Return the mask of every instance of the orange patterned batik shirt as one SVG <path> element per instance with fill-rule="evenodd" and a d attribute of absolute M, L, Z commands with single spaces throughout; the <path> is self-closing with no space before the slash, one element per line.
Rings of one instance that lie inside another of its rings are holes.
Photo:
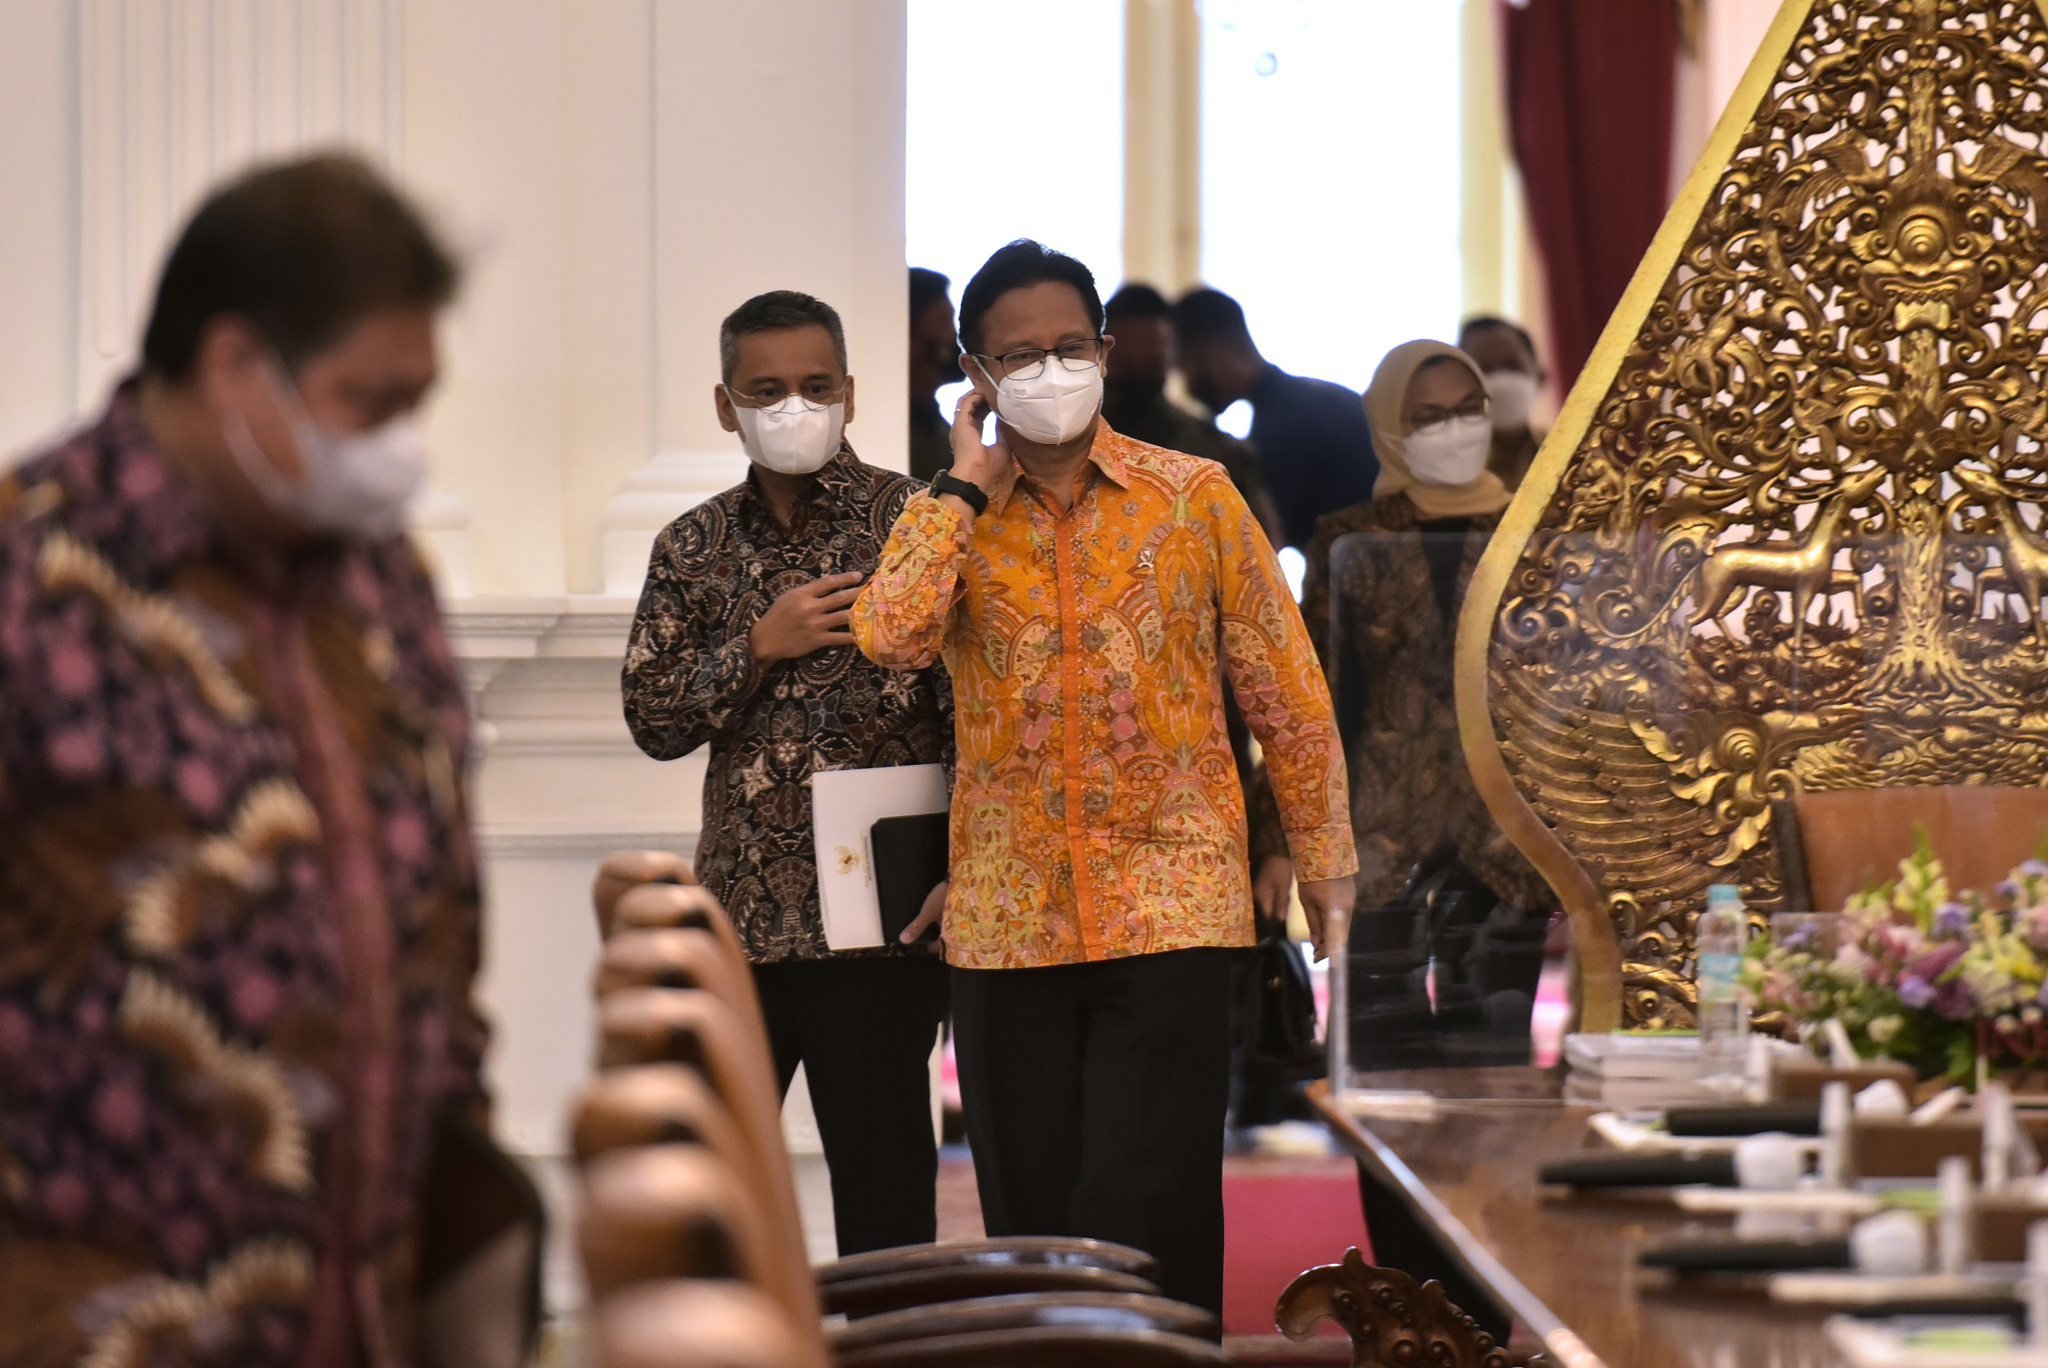
<path fill-rule="evenodd" d="M 1243 796 L 1225 728 L 1222 690 L 1226 674 L 1253 733 L 1260 739 L 1300 879 L 1336 879 L 1356 872 L 1344 764 L 1324 677 L 1269 544 L 1220 465 L 1123 438 L 1101 423 L 1073 505 L 1064 515 L 1014 465 L 990 492 L 989 510 L 972 522 L 925 492 L 910 498 L 852 615 L 859 647 L 883 666 L 916 670 L 944 656 L 956 696 L 957 767 L 951 810 L 952 886 L 943 925 L 949 963 L 973 969 L 1038 967 L 1205 946 L 1244 946 L 1253 940 Z"/>

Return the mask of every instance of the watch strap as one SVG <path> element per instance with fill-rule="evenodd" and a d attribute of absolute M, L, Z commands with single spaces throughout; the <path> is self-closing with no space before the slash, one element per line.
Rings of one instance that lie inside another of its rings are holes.
<path fill-rule="evenodd" d="M 940 470 L 931 481 L 930 492 L 935 496 L 950 494 L 956 496 L 968 504 L 977 517 L 986 511 L 989 502 L 987 493 L 978 486 L 951 474 L 950 470 Z"/>

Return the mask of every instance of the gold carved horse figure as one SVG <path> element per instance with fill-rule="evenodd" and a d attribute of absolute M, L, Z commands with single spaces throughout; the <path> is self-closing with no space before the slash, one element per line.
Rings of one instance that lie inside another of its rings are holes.
<path fill-rule="evenodd" d="M 1754 543 L 1720 547 L 1708 555 L 1699 568 L 1692 627 L 1721 618 L 1730 598 L 1747 586 L 1791 593 L 1794 624 L 1802 623 L 1813 597 L 1845 592 L 1853 594 L 1859 618 L 1863 610 L 1861 578 L 1853 571 L 1834 569 L 1835 554 L 1848 539 L 1848 515 L 1874 492 L 1888 472 L 1881 466 L 1844 480 L 1815 516 L 1803 541 L 1788 544 Z"/>

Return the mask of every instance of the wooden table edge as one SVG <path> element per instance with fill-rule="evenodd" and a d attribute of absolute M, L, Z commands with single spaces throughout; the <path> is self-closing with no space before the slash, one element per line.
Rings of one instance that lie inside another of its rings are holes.
<path fill-rule="evenodd" d="M 1450 1253 L 1476 1282 L 1497 1297 L 1505 1309 L 1541 1340 L 1550 1355 L 1566 1368 L 1608 1368 L 1604 1361 L 1486 1248 L 1390 1147 L 1360 1121 L 1337 1107 L 1325 1078 L 1309 1085 L 1309 1099 L 1323 1121 L 1357 1158 L 1372 1167 L 1381 1179 L 1401 1194 L 1415 1212 L 1441 1234 Z"/>

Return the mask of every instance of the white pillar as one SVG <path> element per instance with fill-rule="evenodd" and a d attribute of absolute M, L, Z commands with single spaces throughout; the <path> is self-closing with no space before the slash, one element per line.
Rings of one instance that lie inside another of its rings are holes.
<path fill-rule="evenodd" d="M 716 424 L 711 393 L 718 380 L 717 329 L 724 315 L 753 293 L 784 288 L 812 293 L 840 311 L 860 401 L 849 439 L 869 463 L 907 470 L 907 292 L 903 221 L 905 11 L 903 0 L 750 0 L 654 0 L 654 281 L 658 459 L 626 481 L 605 517 L 606 593 L 636 593 L 652 534 L 673 515 L 744 477 L 745 465 L 734 438 Z"/>

